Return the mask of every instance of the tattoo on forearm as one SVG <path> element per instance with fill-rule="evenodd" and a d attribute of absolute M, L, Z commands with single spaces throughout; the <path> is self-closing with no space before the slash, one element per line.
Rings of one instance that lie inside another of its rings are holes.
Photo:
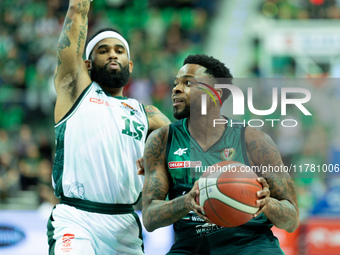
<path fill-rule="evenodd" d="M 169 225 L 178 220 L 186 215 L 185 206 L 183 202 L 183 198 L 179 198 L 169 201 L 164 201 L 168 193 L 170 176 L 166 170 L 165 161 L 165 155 L 167 131 L 166 127 L 156 131 L 149 137 L 146 145 L 144 154 L 145 172 L 146 173 L 145 178 L 143 194 L 143 218 L 145 222 L 147 222 L 149 227 L 153 229 L 164 226 Z"/>
<path fill-rule="evenodd" d="M 69 40 L 68 34 L 71 28 L 72 23 L 73 21 L 66 16 L 65 19 L 63 27 L 62 32 L 58 41 L 57 60 L 57 72 L 55 76 L 55 80 L 56 79 L 59 68 L 59 67 L 62 63 L 62 59 L 61 56 L 62 52 L 65 48 L 70 47 L 71 43 L 70 38 Z"/>
<path fill-rule="evenodd" d="M 162 174 L 154 173 L 145 181 L 145 189 L 143 192 L 143 207 L 145 211 L 143 214 L 144 219 L 152 229 L 154 229 L 165 226 L 169 225 L 180 219 L 188 213 L 185 210 L 185 205 L 182 198 L 177 198 L 168 202 L 164 201 L 167 195 L 168 191 L 168 186 L 158 180 L 161 178 L 163 179 L 166 178 L 167 180 L 167 176 L 161 176 Z"/>
<path fill-rule="evenodd" d="M 155 109 L 151 106 L 147 105 L 148 106 L 144 106 L 145 111 L 148 117 L 151 118 L 155 115 L 156 115 L 156 113 Z"/>
<path fill-rule="evenodd" d="M 298 211 L 296 198 L 295 193 L 295 188 L 292 179 L 288 178 L 282 178 L 275 176 L 271 176 L 271 178 L 266 179 L 268 184 L 269 184 L 271 196 L 278 200 L 273 200 L 271 204 L 271 210 L 267 213 L 267 217 L 278 227 L 284 229 L 293 229 L 296 222 L 297 212 Z"/>
<path fill-rule="evenodd" d="M 81 4 L 80 2 L 78 5 L 78 11 L 80 12 L 83 19 L 83 20 L 87 19 L 87 15 L 90 7 L 90 1 L 88 0 L 83 0 Z"/>
<path fill-rule="evenodd" d="M 293 181 L 288 174 L 283 171 L 273 172 L 268 171 L 261 173 L 268 183 L 270 192 L 270 197 L 274 198 L 270 204 L 270 209 L 265 213 L 275 226 L 288 230 L 294 230 L 298 217 L 298 209 L 295 189 Z M 273 167 L 278 166 L 283 166 L 283 164 L 278 148 L 269 136 L 265 134 L 254 134 L 254 138 L 247 142 L 246 145 L 247 151 L 251 161 L 258 166 L 269 166 Z"/>
<path fill-rule="evenodd" d="M 82 0 L 77 6 L 78 18 L 80 12 L 81 18 L 79 28 L 78 38 L 77 42 L 72 42 L 70 39 L 72 26 L 74 26 L 76 21 L 70 13 L 69 11 L 65 18 L 63 27 L 62 32 L 58 41 L 57 58 L 57 67 L 54 79 L 56 80 L 59 72 L 60 67 L 63 63 L 62 54 L 63 56 L 63 50 L 69 47 L 73 47 L 77 44 L 77 48 L 76 52 L 77 54 L 81 53 L 81 47 L 86 40 L 87 32 L 88 20 L 87 16 L 90 6 L 90 0 Z M 74 46 L 70 45 L 74 43 Z"/>
<path fill-rule="evenodd" d="M 148 138 L 145 148 L 144 154 L 144 158 L 145 168 L 149 169 L 150 173 L 151 173 L 156 170 L 154 168 L 159 165 L 164 164 L 165 151 L 166 141 L 162 141 L 164 140 L 167 133 L 167 129 L 159 129 Z"/>
<path fill-rule="evenodd" d="M 82 42 L 84 42 L 86 40 L 87 26 L 87 22 L 86 25 L 82 26 L 80 26 L 79 34 L 78 36 L 77 49 L 77 53 L 80 53 L 80 49 Z"/>
<path fill-rule="evenodd" d="M 157 124 L 158 128 L 162 126 L 163 126 L 167 125 L 171 123 L 169 119 L 161 112 L 157 109 L 155 111 L 155 108 L 151 106 L 147 105 L 149 106 L 145 106 L 144 108 L 148 118 L 150 119 L 155 118 L 157 119 Z"/>

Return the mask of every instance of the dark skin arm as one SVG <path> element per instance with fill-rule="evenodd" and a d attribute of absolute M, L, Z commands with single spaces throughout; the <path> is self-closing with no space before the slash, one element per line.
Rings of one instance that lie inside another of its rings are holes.
<path fill-rule="evenodd" d="M 156 107 L 151 105 L 146 105 L 148 106 L 144 106 L 144 108 L 148 118 L 149 126 L 148 134 L 157 129 L 170 124 L 171 123 L 169 119 L 157 108 Z"/>
<path fill-rule="evenodd" d="M 293 181 L 289 174 L 282 171 L 277 172 L 264 172 L 258 180 L 263 185 L 263 190 L 258 192 L 258 196 L 259 200 L 257 202 L 261 209 L 253 216 L 256 217 L 263 212 L 266 216 L 275 226 L 288 232 L 292 232 L 295 231 L 299 224 L 299 212 L 295 188 Z M 245 138 L 248 157 L 252 166 L 284 166 L 280 154 L 276 145 L 268 135 L 251 127 L 247 127 L 245 133 Z"/>
<path fill-rule="evenodd" d="M 197 181 L 189 193 L 169 201 L 165 201 L 169 190 L 170 179 L 165 160 L 165 153 L 169 127 L 168 125 L 153 132 L 148 139 L 145 147 L 144 156 L 145 177 L 144 184 L 142 202 L 143 200 L 143 210 L 142 208 L 143 221 L 145 228 L 150 232 L 158 228 L 170 225 L 184 217 L 188 212 L 192 210 L 203 218 L 207 220 L 205 216 L 200 213 L 204 209 L 195 202 L 195 197 L 200 193 L 196 189 Z"/>
<path fill-rule="evenodd" d="M 82 58 L 88 29 L 88 17 L 87 17 L 90 7 L 90 0 L 70 0 L 62 31 L 58 41 L 57 52 L 57 66 L 55 72 L 54 81 L 57 94 L 57 98 L 55 110 L 55 121 L 56 123 L 67 113 L 81 93 L 91 82 L 85 62 Z"/>
<path fill-rule="evenodd" d="M 151 105 L 146 105 L 148 106 L 144 106 L 145 112 L 146 112 L 149 124 L 148 135 L 149 136 L 151 132 L 157 129 L 167 125 L 171 124 L 170 120 L 157 108 L 156 107 Z M 140 175 L 144 175 L 144 158 L 142 157 L 136 161 L 137 169 L 137 174 Z"/>

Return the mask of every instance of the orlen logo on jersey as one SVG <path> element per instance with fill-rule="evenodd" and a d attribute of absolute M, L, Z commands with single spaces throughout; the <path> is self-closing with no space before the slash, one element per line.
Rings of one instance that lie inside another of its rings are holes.
<path fill-rule="evenodd" d="M 202 164 L 202 162 L 200 161 L 176 161 L 172 162 L 169 162 L 168 165 L 169 169 L 181 168 L 185 168 L 201 166 Z"/>
<path fill-rule="evenodd" d="M 95 98 L 90 98 L 90 102 L 102 105 L 109 106 L 113 106 L 111 105 L 110 105 L 108 101 L 105 101 L 101 99 Z"/>
<path fill-rule="evenodd" d="M 104 104 L 104 100 L 96 98 L 90 98 L 90 102 L 91 102 L 99 104 Z"/>
<path fill-rule="evenodd" d="M 168 163 L 169 169 L 180 168 L 184 168 L 185 161 L 178 161 L 176 162 L 170 162 Z"/>

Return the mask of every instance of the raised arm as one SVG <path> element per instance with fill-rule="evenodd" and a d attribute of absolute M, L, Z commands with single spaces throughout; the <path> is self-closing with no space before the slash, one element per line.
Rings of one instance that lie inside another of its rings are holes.
<path fill-rule="evenodd" d="M 88 27 L 88 14 L 90 6 L 90 0 L 70 0 L 68 10 L 64 22 L 63 28 L 58 42 L 57 51 L 57 66 L 55 72 L 55 78 L 54 80 L 57 93 L 57 100 L 55 113 L 56 121 L 57 122 L 66 114 L 80 94 L 91 82 L 85 63 L 82 57 L 86 40 Z"/>
<path fill-rule="evenodd" d="M 263 212 L 272 223 L 277 227 L 281 229 L 284 229 L 288 232 L 292 232 L 299 226 L 299 212 L 294 183 L 288 172 L 280 171 L 278 172 L 264 172 L 260 182 L 263 186 L 263 190 L 258 194 L 260 207 L 261 208 L 255 215 L 255 217 Z M 262 166 L 283 167 L 284 165 L 277 147 L 270 137 L 266 134 L 251 127 L 246 127 L 245 138 L 248 157 L 252 166 Z"/>
<path fill-rule="evenodd" d="M 170 225 L 184 217 L 189 211 L 193 210 L 196 212 L 203 209 L 195 203 L 195 197 L 198 191 L 197 192 L 194 185 L 193 189 L 188 193 L 175 199 L 169 201 L 165 201 L 167 195 L 169 190 L 170 179 L 165 160 L 165 153 L 169 127 L 168 125 L 153 132 L 148 139 L 145 147 L 144 156 L 145 176 L 142 200 L 143 202 L 143 207 L 142 212 L 144 227 L 150 232 L 158 228 Z"/>
<path fill-rule="evenodd" d="M 149 126 L 148 134 L 157 129 L 170 124 L 171 123 L 169 119 L 157 108 L 156 107 L 151 105 L 146 105 L 148 106 L 144 106 L 145 110 L 146 113 L 148 118 Z"/>

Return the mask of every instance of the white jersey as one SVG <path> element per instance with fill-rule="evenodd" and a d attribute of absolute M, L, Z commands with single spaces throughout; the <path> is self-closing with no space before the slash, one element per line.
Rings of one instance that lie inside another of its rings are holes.
<path fill-rule="evenodd" d="M 83 92 L 67 115 L 55 126 L 56 134 L 56 155 L 53 170 L 53 184 L 56 196 L 65 196 L 94 202 L 116 204 L 132 204 L 136 202 L 142 190 L 143 178 L 137 175 L 136 159 L 142 157 L 148 128 L 147 116 L 142 105 L 137 100 L 120 97 L 113 97 L 106 92 L 96 83 L 93 83 Z"/>

